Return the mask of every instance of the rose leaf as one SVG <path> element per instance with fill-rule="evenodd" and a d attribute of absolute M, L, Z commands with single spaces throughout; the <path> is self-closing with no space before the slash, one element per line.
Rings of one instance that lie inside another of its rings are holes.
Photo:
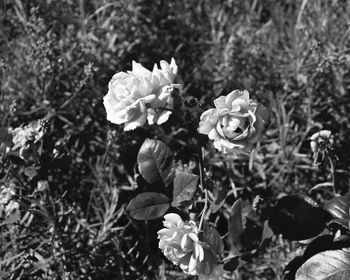
<path fill-rule="evenodd" d="M 156 219 L 164 215 L 170 206 L 170 202 L 169 198 L 165 195 L 160 193 L 152 192 L 146 192 L 138 195 L 133 199 L 129 203 L 126 209 L 131 217 L 137 220 L 149 220 Z"/>
<path fill-rule="evenodd" d="M 215 253 L 221 255 L 223 252 L 223 243 L 221 239 L 220 233 L 213 227 L 211 227 L 208 223 L 204 223 L 204 227 L 203 231 L 202 240 L 208 244 Z"/>
<path fill-rule="evenodd" d="M 195 194 L 198 186 L 198 182 L 199 176 L 194 174 L 188 174 L 184 172 L 177 171 L 175 174 L 174 182 L 173 197 L 172 206 L 177 207 L 182 203 L 182 202 L 191 200 Z"/>
<path fill-rule="evenodd" d="M 212 211 L 212 213 L 216 213 L 219 209 L 220 210 L 225 201 L 226 198 L 229 191 L 229 190 L 226 185 L 222 185 L 220 189 L 216 192 L 216 196 L 214 193 L 214 198 L 212 204 L 211 202 L 210 207 Z"/>
<path fill-rule="evenodd" d="M 350 195 L 344 195 L 346 196 L 342 196 L 336 197 L 332 199 L 325 203 L 324 208 L 327 211 L 335 218 L 340 219 L 349 219 L 350 217 Z"/>
<path fill-rule="evenodd" d="M 335 280 L 350 279 L 350 248 L 344 248 L 341 250 L 331 250 L 322 252 L 315 255 L 309 259 L 297 270 L 296 275 L 296 280 Z"/>
<path fill-rule="evenodd" d="M 241 246 L 241 236 L 243 232 L 242 208 L 242 203 L 241 199 L 238 199 L 233 205 L 231 210 L 231 214 L 228 221 L 228 227 L 230 239 L 232 243 L 234 249 L 239 249 Z"/>
<path fill-rule="evenodd" d="M 161 181 L 167 186 L 172 182 L 174 175 L 174 161 L 170 149 L 162 142 L 158 140 L 146 139 L 142 145 L 140 149 L 138 154 L 137 161 L 140 173 L 142 176 L 148 183 L 153 184 Z"/>

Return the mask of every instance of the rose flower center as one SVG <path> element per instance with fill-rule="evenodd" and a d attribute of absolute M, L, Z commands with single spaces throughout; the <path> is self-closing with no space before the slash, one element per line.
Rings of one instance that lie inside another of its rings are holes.
<path fill-rule="evenodd" d="M 234 138 L 241 134 L 245 130 L 246 126 L 247 118 L 235 116 L 232 116 L 228 114 L 227 114 L 222 117 L 220 124 L 224 135 L 224 136 L 228 138 Z"/>

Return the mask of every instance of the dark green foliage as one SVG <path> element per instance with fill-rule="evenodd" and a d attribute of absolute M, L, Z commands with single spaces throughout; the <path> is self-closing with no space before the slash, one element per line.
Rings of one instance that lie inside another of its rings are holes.
<path fill-rule="evenodd" d="M 321 208 L 312 206 L 303 199 L 297 196 L 290 195 L 281 198 L 271 210 L 271 214 L 269 216 L 269 225 L 275 234 L 281 234 L 284 238 L 292 240 L 305 240 L 316 236 L 322 232 L 325 228 L 327 223 L 330 219 L 328 213 Z"/>

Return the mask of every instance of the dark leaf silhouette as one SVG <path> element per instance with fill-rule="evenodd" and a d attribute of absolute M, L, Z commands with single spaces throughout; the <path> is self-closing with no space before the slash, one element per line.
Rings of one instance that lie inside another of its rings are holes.
<path fill-rule="evenodd" d="M 297 196 L 289 195 L 291 196 L 286 196 L 280 199 L 272 209 L 268 223 L 275 234 L 282 234 L 284 238 L 294 240 L 303 240 L 308 239 L 317 235 L 323 231 L 329 218 L 328 213 L 321 208 L 312 206 L 303 199 Z"/>
<path fill-rule="evenodd" d="M 170 202 L 169 198 L 165 195 L 160 193 L 152 192 L 147 192 L 140 194 L 130 201 L 127 207 L 127 210 L 131 217 L 138 220 L 150 220 L 158 218 L 164 215 L 170 206 Z"/>

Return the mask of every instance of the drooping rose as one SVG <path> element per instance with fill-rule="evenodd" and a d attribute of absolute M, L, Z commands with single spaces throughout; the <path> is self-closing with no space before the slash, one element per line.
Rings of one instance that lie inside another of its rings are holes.
<path fill-rule="evenodd" d="M 163 223 L 165 227 L 158 231 L 159 247 L 167 258 L 175 264 L 180 266 L 180 267 L 187 275 L 209 275 L 213 270 L 216 265 L 217 261 L 216 257 L 208 244 L 199 240 L 198 233 L 199 235 L 199 230 L 194 221 L 184 222 L 178 214 L 171 213 L 164 216 L 165 221 Z"/>
<path fill-rule="evenodd" d="M 132 71 L 124 72 L 120 72 L 114 75 L 109 83 L 109 89 L 107 94 L 104 98 L 104 104 L 107 114 L 107 119 L 113 123 L 118 124 L 124 124 L 124 131 L 132 130 L 143 125 L 147 120 L 149 124 L 161 124 L 167 121 L 173 108 L 173 104 L 172 91 L 181 85 L 173 83 L 177 72 L 177 66 L 175 60 L 172 58 L 170 65 L 165 61 L 160 62 L 161 69 L 155 64 L 152 72 L 143 67 L 140 63 L 132 62 Z"/>
<path fill-rule="evenodd" d="M 313 134 L 310 138 L 310 147 L 313 153 L 314 163 L 315 165 L 319 165 L 323 162 L 324 162 L 327 157 L 332 154 L 333 144 L 333 138 L 330 130 L 322 130 L 318 132 Z"/>
<path fill-rule="evenodd" d="M 268 117 L 268 112 L 261 104 L 249 99 L 249 91 L 245 91 L 235 90 L 226 96 L 221 96 L 214 101 L 215 107 L 206 111 L 201 114 L 198 132 L 203 134 L 207 134 L 209 138 L 214 141 L 214 147 L 223 153 L 234 154 L 247 153 L 251 151 L 254 146 L 254 144 L 260 140 Z"/>
<path fill-rule="evenodd" d="M 333 144 L 333 140 L 331 137 L 331 131 L 327 130 L 321 130 L 321 131 L 314 133 L 310 138 L 310 146 L 312 151 L 315 152 L 320 149 L 323 150 L 325 149 L 327 144 Z"/>

